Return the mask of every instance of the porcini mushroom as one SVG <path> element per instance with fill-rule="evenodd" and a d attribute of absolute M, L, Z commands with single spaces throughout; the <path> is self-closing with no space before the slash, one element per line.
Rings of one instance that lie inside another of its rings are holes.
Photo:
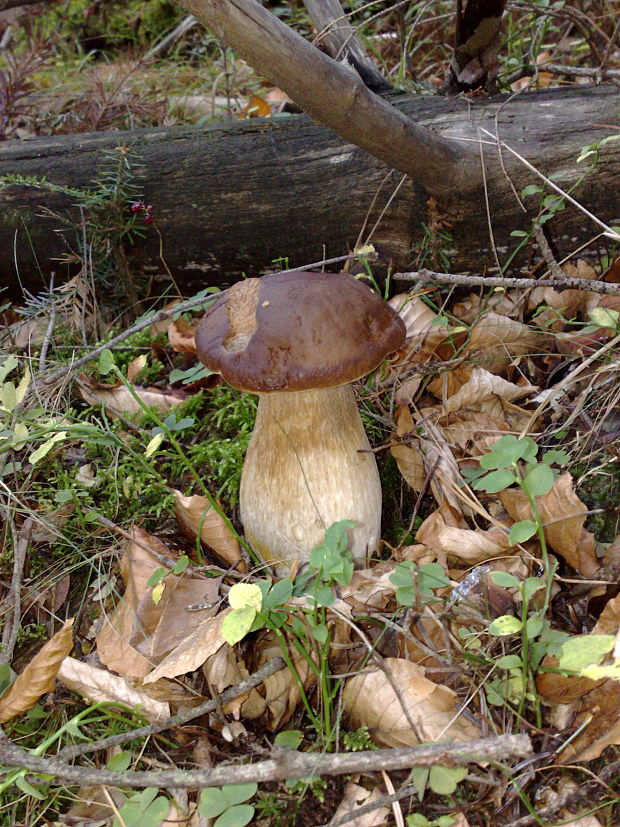
<path fill-rule="evenodd" d="M 202 362 L 236 388 L 259 395 L 256 422 L 244 463 L 240 494 L 240 513 L 247 541 L 263 560 L 273 564 L 278 574 L 288 574 L 295 559 L 304 562 L 332 523 L 348 518 L 356 524 L 349 532 L 349 547 L 354 557 L 362 560 L 375 549 L 380 538 L 382 499 L 378 469 L 360 417 L 351 383 L 371 372 L 405 340 L 405 326 L 397 314 L 366 285 L 349 275 L 296 272 L 247 279 L 234 285 L 207 310 L 196 331 L 197 354 Z"/>

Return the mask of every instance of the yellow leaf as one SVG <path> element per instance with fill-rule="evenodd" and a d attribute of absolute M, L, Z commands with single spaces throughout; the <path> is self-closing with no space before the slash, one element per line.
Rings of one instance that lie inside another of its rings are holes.
<path fill-rule="evenodd" d="M 236 583 L 230 589 L 228 597 L 230 606 L 234 609 L 254 608 L 258 612 L 262 606 L 262 591 L 258 585 L 246 583 Z"/>
<path fill-rule="evenodd" d="M 63 660 L 69 653 L 73 647 L 72 629 L 74 620 L 70 619 L 64 625 L 41 649 L 25 668 L 5 694 L 0 700 L 0 723 L 4 723 L 33 707 L 42 695 L 54 689 L 54 681 Z"/>

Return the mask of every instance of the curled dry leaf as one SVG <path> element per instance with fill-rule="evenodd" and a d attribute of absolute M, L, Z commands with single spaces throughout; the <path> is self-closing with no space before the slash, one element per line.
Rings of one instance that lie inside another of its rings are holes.
<path fill-rule="evenodd" d="M 67 688 L 94 703 L 106 702 L 112 704 L 116 703 L 130 707 L 141 706 L 141 713 L 151 721 L 163 721 L 170 717 L 170 708 L 168 703 L 161 701 L 155 700 L 145 693 L 133 687 L 122 677 L 114 675 L 106 670 L 100 669 L 67 656 L 61 663 L 57 677 Z"/>
<path fill-rule="evenodd" d="M 227 645 L 222 634 L 221 627 L 223 619 L 232 611 L 228 608 L 216 616 L 202 621 L 157 667 L 144 678 L 144 684 L 152 683 L 164 677 L 173 678 L 195 670 L 202 666 L 208 658 L 223 646 Z"/>
<path fill-rule="evenodd" d="M 441 511 L 449 521 L 460 521 L 464 512 L 469 512 L 468 506 L 464 505 L 460 493 L 461 476 L 456 459 L 440 428 L 435 424 L 436 414 L 436 409 L 423 409 L 416 418 L 419 429 L 418 444 L 424 459 L 425 476 L 430 479 L 430 487 Z"/>
<path fill-rule="evenodd" d="M 396 437 L 389 451 L 395 459 L 401 474 L 410 487 L 418 493 L 422 491 L 426 478 L 426 472 L 424 466 L 424 461 L 413 436 L 416 427 L 408 405 L 401 405 L 396 414 Z M 408 440 L 401 441 L 407 434 L 411 435 Z"/>
<path fill-rule="evenodd" d="M 174 351 L 188 353 L 196 353 L 195 335 L 196 325 L 186 321 L 181 317 L 176 320 L 171 322 L 167 330 L 168 340 Z"/>
<path fill-rule="evenodd" d="M 361 807 L 374 802 L 383 796 L 377 787 L 372 792 L 359 785 L 352 782 L 347 782 L 341 803 L 333 817 L 335 821 L 342 816 L 352 814 Z M 387 824 L 390 813 L 390 808 L 382 806 L 366 814 L 358 816 L 348 823 L 354 827 L 382 827 Z"/>
<path fill-rule="evenodd" d="M 497 374 L 504 370 L 518 357 L 525 354 L 539 351 L 543 345 L 544 336 L 539 330 L 530 327 L 520 322 L 490 311 L 479 318 L 470 331 L 470 338 L 463 352 L 474 362 L 479 364 L 487 371 L 493 374 Z"/>
<path fill-rule="evenodd" d="M 237 571 L 246 572 L 247 567 L 242 557 L 241 550 L 239 543 L 222 517 L 210 504 L 207 498 L 199 495 L 185 496 L 178 490 L 174 490 L 175 500 L 175 512 L 181 526 L 192 538 L 196 538 L 199 533 L 202 541 L 229 567 L 235 567 Z"/>
<path fill-rule="evenodd" d="M 525 397 L 536 391 L 536 387 L 527 383 L 519 385 L 507 381 L 481 368 L 474 368 L 468 381 L 461 387 L 459 391 L 448 398 L 443 407 L 443 414 L 452 413 L 467 408 L 473 410 L 481 410 L 491 416 L 501 417 L 503 413 L 503 403 L 512 402 Z"/>
<path fill-rule="evenodd" d="M 392 562 L 382 562 L 371 568 L 354 571 L 350 583 L 340 588 L 340 596 L 356 610 L 361 611 L 372 609 L 380 612 L 385 610 L 394 597 L 395 587 L 390 578 L 396 568 Z"/>
<path fill-rule="evenodd" d="M 406 330 L 406 341 L 400 362 L 419 363 L 428 361 L 433 355 L 440 344 L 447 338 L 449 334 L 446 328 L 437 324 L 437 314 L 418 297 L 413 297 L 408 294 L 399 294 L 391 299 L 388 303 L 398 314 L 404 322 Z"/>
<path fill-rule="evenodd" d="M 32 708 L 43 694 L 53 691 L 55 679 L 61 663 L 73 647 L 73 619 L 69 619 L 63 626 L 38 652 L 21 673 L 0 700 L 0 723 L 4 723 Z"/>
<path fill-rule="evenodd" d="M 422 667 L 403 659 L 387 658 L 382 663 L 385 670 L 373 667 L 372 671 L 365 671 L 347 681 L 343 696 L 344 709 L 353 727 L 368 726 L 371 736 L 376 742 L 389 747 L 413 746 L 422 742 L 444 740 L 468 741 L 481 736 L 478 727 L 459 714 L 456 695 L 451 689 L 428 680 Z"/>
<path fill-rule="evenodd" d="M 504 417 L 492 416 L 484 412 L 470 411 L 460 411 L 441 418 L 438 423 L 447 442 L 455 446 L 460 450 L 462 455 L 477 456 L 489 451 L 502 435 L 510 431 L 510 427 Z"/>
<path fill-rule="evenodd" d="M 552 550 L 566 560 L 576 571 L 585 576 L 592 576 L 599 569 L 601 564 L 595 552 L 594 539 L 591 534 L 583 529 L 586 517 L 587 508 L 574 491 L 574 483 L 571 475 L 567 472 L 557 479 L 548 493 L 536 499 L 540 517 L 544 525 L 545 537 Z M 500 496 L 505 509 L 515 522 L 527 519 L 533 519 L 528 501 L 525 493 L 518 489 L 505 489 Z"/>
<path fill-rule="evenodd" d="M 425 520 L 418 530 L 416 538 L 428 547 L 441 552 L 470 565 L 476 564 L 494 557 L 503 556 L 512 551 L 506 532 L 498 528 L 493 528 L 485 531 L 464 529 L 447 524 L 440 512 L 436 511 Z"/>
<path fill-rule="evenodd" d="M 134 398 L 127 387 L 120 385 L 115 387 L 90 386 L 82 379 L 79 383 L 80 396 L 89 404 L 96 406 L 100 405 L 105 407 L 106 411 L 112 415 L 130 415 L 142 412 L 142 408 Z M 167 413 L 174 407 L 184 401 L 186 395 L 183 391 L 173 390 L 165 391 L 134 386 L 133 389 L 144 405 L 154 408 L 161 413 Z"/>

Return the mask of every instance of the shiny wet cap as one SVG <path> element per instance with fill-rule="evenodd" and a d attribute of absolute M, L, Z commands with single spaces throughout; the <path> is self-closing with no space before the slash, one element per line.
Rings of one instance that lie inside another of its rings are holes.
<path fill-rule="evenodd" d="M 401 346 L 405 338 L 405 327 L 399 316 L 367 285 L 346 274 L 295 272 L 247 279 L 233 285 L 206 312 L 198 326 L 195 337 L 198 358 L 211 370 L 220 374 L 232 387 L 251 392 L 298 391 L 333 387 L 349 383 L 371 372 L 391 353 Z"/>

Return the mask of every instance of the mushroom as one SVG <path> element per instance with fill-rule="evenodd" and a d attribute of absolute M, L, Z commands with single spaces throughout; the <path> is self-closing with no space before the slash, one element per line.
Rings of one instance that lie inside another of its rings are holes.
<path fill-rule="evenodd" d="M 281 575 L 289 573 L 295 561 L 306 562 L 313 547 L 322 542 L 325 530 L 333 523 L 347 518 L 356 524 L 349 531 L 349 547 L 355 559 L 362 560 L 376 549 L 380 536 L 382 497 L 377 465 L 362 424 L 351 383 L 371 372 L 405 340 L 405 326 L 393 309 L 364 284 L 349 275 L 297 272 L 247 279 L 232 286 L 206 312 L 196 331 L 197 354 L 202 362 L 236 388 L 259 395 L 256 423 L 245 459 L 240 488 L 240 513 L 246 539 L 255 552 Z"/>

